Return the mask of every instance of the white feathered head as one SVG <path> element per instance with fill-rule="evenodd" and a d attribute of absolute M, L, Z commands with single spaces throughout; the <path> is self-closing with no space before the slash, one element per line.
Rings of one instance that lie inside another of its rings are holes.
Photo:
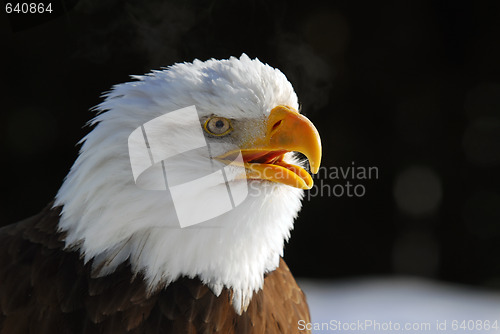
<path fill-rule="evenodd" d="M 321 146 L 318 132 L 309 120 L 298 113 L 297 95 L 283 73 L 244 54 L 238 59 L 198 61 L 179 64 L 142 76 L 134 76 L 134 81 L 115 86 L 97 108 L 99 115 L 90 123 L 96 127 L 83 139 L 79 156 L 58 193 L 55 206 L 63 206 L 59 229 L 67 232 L 66 247 L 79 250 L 86 261 L 92 261 L 95 276 L 109 275 L 121 262 L 129 261 L 134 272 L 143 274 L 151 291 L 166 286 L 180 276 L 198 277 L 218 295 L 224 286 L 233 290 L 233 305 L 239 313 L 247 306 L 253 293 L 262 287 L 264 274 L 276 268 L 301 204 L 303 190 L 312 187 L 312 178 L 292 152 L 300 152 L 308 158 L 311 171 L 317 172 L 321 158 Z"/>

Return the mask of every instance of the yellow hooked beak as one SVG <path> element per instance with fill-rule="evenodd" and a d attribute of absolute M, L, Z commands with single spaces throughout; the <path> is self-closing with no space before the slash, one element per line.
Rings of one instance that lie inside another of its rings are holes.
<path fill-rule="evenodd" d="M 272 109 L 266 123 L 266 129 L 265 136 L 244 144 L 241 151 L 246 171 L 246 177 L 250 179 L 260 179 L 284 184 L 303 189 L 310 189 L 313 185 L 313 181 L 309 173 L 302 167 L 284 162 L 284 154 L 293 151 L 302 153 L 308 158 L 311 170 L 314 174 L 318 172 L 321 160 L 321 141 L 318 131 L 308 119 L 290 107 L 281 105 Z M 239 153 L 231 151 L 217 158 L 224 160 L 229 156 Z"/>

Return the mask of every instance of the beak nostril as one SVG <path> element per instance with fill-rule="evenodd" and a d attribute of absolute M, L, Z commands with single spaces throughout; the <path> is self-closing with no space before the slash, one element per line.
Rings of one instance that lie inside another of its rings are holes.
<path fill-rule="evenodd" d="M 279 128 L 283 121 L 284 120 L 280 120 L 278 121 L 272 126 L 271 130 L 271 134 L 274 134 L 278 128 Z"/>

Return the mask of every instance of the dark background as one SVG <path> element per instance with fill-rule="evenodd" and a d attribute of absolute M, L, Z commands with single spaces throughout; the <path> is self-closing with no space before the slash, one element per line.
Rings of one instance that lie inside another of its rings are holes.
<path fill-rule="evenodd" d="M 94 115 L 88 109 L 102 101 L 99 95 L 115 84 L 129 80 L 130 74 L 140 74 L 181 61 L 239 56 L 244 52 L 282 70 L 293 84 L 302 103 L 302 110 L 318 127 L 324 146 L 323 167 L 375 166 L 379 169 L 378 180 L 315 179 L 323 191 L 338 184 L 362 184 L 366 192 L 363 197 L 316 196 L 307 200 L 285 252 L 288 263 L 297 276 L 336 278 L 370 275 L 413 275 L 460 283 L 500 288 L 500 2 L 448 1 L 340 1 L 327 3 L 274 1 L 117 1 L 82 0 L 78 1 L 53 1 L 53 14 L 6 14 L 2 8 L 0 27 L 2 49 L 1 114 L 2 199 L 0 203 L 0 222 L 4 225 L 35 214 L 52 199 L 77 155 L 78 149 L 75 145 L 90 129 L 82 126 Z"/>

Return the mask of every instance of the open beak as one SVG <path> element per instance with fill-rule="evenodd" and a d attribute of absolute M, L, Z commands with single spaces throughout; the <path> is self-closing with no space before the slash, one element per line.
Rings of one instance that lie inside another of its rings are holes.
<path fill-rule="evenodd" d="M 241 151 L 246 171 L 246 177 L 250 179 L 260 179 L 284 184 L 303 189 L 310 189 L 313 185 L 313 181 L 309 173 L 302 167 L 284 162 L 283 159 L 285 154 L 293 151 L 302 153 L 308 158 L 311 171 L 314 174 L 318 172 L 321 160 L 321 141 L 318 131 L 308 119 L 290 107 L 281 105 L 272 109 L 266 123 L 266 132 L 265 136 L 244 144 L 238 152 L 228 152 L 217 158 L 224 161 L 230 156 L 240 153 Z"/>

